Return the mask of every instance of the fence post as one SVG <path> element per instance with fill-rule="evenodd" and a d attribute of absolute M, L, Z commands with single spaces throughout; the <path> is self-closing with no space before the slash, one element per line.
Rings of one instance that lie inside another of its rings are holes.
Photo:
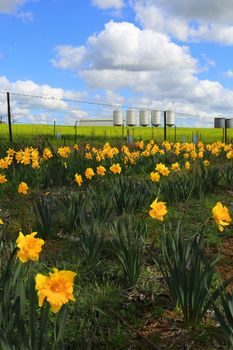
<path fill-rule="evenodd" d="M 53 129 L 54 133 L 54 137 L 55 137 L 56 131 L 56 121 L 54 119 L 54 126 L 53 124 L 54 131 Z"/>
<path fill-rule="evenodd" d="M 225 119 L 225 123 L 224 134 L 224 142 L 227 143 L 228 143 L 227 136 L 227 129 L 226 120 L 228 119 Z"/>
<path fill-rule="evenodd" d="M 164 141 L 168 140 L 167 139 L 167 128 L 166 130 L 167 126 L 167 121 L 166 116 L 167 118 L 166 113 L 166 111 L 164 111 Z"/>
<path fill-rule="evenodd" d="M 12 144 L 12 132 L 11 117 L 10 102 L 10 94 L 11 93 L 7 92 L 7 106 L 8 118 L 9 134 L 9 139 Z"/>
<path fill-rule="evenodd" d="M 74 144 L 77 144 L 77 123 L 80 121 L 78 120 L 77 119 L 74 125 L 75 135 L 74 140 Z"/>

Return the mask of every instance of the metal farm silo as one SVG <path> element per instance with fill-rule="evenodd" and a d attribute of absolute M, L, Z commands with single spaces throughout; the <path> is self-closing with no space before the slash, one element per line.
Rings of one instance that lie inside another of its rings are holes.
<path fill-rule="evenodd" d="M 233 118 L 229 118 L 225 120 L 226 129 L 227 128 L 233 128 Z"/>
<path fill-rule="evenodd" d="M 143 109 L 139 111 L 139 124 L 144 127 L 148 126 L 149 124 L 149 114 L 148 110 L 144 109 Z"/>
<path fill-rule="evenodd" d="M 225 118 L 221 117 L 216 117 L 218 118 L 214 118 L 214 128 L 225 128 Z"/>
<path fill-rule="evenodd" d="M 123 122 L 122 113 L 120 109 L 117 109 L 113 111 L 113 125 L 116 126 L 122 126 L 123 124 Z"/>
<path fill-rule="evenodd" d="M 151 113 L 151 124 L 156 127 L 158 127 L 161 123 L 161 111 L 159 110 L 152 110 Z"/>
<path fill-rule="evenodd" d="M 166 113 L 166 122 L 167 126 L 171 127 L 171 126 L 175 125 L 175 114 L 174 110 L 167 110 Z"/>
<path fill-rule="evenodd" d="M 135 110 L 133 109 L 129 109 L 128 111 L 127 109 L 126 116 L 126 122 L 127 126 L 135 126 L 136 124 L 136 117 Z"/>

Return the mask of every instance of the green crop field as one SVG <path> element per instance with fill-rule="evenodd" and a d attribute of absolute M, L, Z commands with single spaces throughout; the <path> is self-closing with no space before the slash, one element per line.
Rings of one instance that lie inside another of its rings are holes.
<path fill-rule="evenodd" d="M 23 140 L 32 144 L 41 139 L 47 139 L 52 144 L 61 144 L 65 143 L 70 144 L 81 141 L 94 143 L 92 142 L 98 141 L 103 142 L 107 141 L 118 142 L 127 142 L 127 134 L 132 135 L 130 140 L 137 140 L 141 139 L 148 140 L 153 139 L 158 142 L 162 141 L 164 136 L 164 132 L 163 128 L 141 127 L 136 127 L 132 128 L 128 127 L 98 126 L 77 126 L 76 131 L 74 126 L 63 126 L 59 125 L 55 127 L 52 125 L 30 124 L 12 124 L 13 143 L 14 141 L 16 143 Z M 223 133 L 222 129 L 206 128 L 176 128 L 167 128 L 167 140 L 171 141 L 190 142 L 194 141 L 195 134 L 197 139 L 206 143 L 210 142 L 221 141 L 223 140 Z M 5 144 L 9 139 L 8 124 L 0 124 L 0 144 Z M 232 142 L 233 138 L 233 129 L 229 129 L 227 132 L 227 136 L 228 142 Z"/>

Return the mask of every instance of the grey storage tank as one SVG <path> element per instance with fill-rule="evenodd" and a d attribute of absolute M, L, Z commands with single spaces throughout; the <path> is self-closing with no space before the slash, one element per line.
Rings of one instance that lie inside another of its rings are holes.
<path fill-rule="evenodd" d="M 166 122 L 167 126 L 171 127 L 171 126 L 175 125 L 175 114 L 174 110 L 167 110 L 166 113 Z"/>
<path fill-rule="evenodd" d="M 139 122 L 141 126 L 145 127 L 149 125 L 149 112 L 145 109 L 143 109 L 139 111 Z"/>
<path fill-rule="evenodd" d="M 218 117 L 214 118 L 214 128 L 225 128 L 225 118 L 221 117 Z"/>
<path fill-rule="evenodd" d="M 229 118 L 225 120 L 226 129 L 227 128 L 233 128 L 233 118 Z"/>
<path fill-rule="evenodd" d="M 116 126 L 122 126 L 123 124 L 123 122 L 122 113 L 120 109 L 117 109 L 113 111 L 113 125 Z"/>
<path fill-rule="evenodd" d="M 158 127 L 161 123 L 161 111 L 159 110 L 152 110 L 151 113 L 151 124 L 156 127 Z"/>
<path fill-rule="evenodd" d="M 133 109 L 129 109 L 128 111 L 127 109 L 126 116 L 126 122 L 127 126 L 135 126 L 136 124 L 136 119 L 135 110 Z"/>

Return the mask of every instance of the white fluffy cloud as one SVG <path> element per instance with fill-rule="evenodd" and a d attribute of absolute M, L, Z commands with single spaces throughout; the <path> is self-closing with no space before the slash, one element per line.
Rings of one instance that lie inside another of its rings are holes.
<path fill-rule="evenodd" d="M 6 91 L 33 96 L 39 96 L 46 97 L 43 99 L 11 94 L 11 111 L 15 122 L 25 122 L 27 121 L 35 123 L 53 123 L 53 120 L 56 119 L 61 122 L 65 122 L 75 120 L 81 116 L 86 116 L 89 114 L 85 110 L 79 109 L 77 103 L 69 103 L 65 101 L 61 101 L 60 99 L 64 99 L 83 100 L 87 96 L 85 92 L 66 91 L 60 88 L 54 88 L 48 85 L 40 85 L 30 80 L 25 81 L 19 80 L 15 82 L 10 82 L 5 76 L 0 76 L 0 81 L 1 91 Z M 5 118 L 7 114 L 6 99 L 6 95 L 1 93 L 0 94 L 0 108 Z M 48 96 L 51 96 L 55 99 L 47 99 Z"/>
<path fill-rule="evenodd" d="M 113 9 L 120 10 L 124 5 L 124 1 L 122 0 L 92 0 L 93 5 L 100 8 L 101 9 Z"/>
<path fill-rule="evenodd" d="M 171 35 L 176 38 L 182 41 L 204 41 L 217 42 L 226 45 L 233 45 L 233 1 L 229 0 L 225 0 L 221 1 L 217 0 L 176 0 L 172 1 L 166 0 L 134 0 L 134 8 L 136 12 L 136 17 L 143 27 Z"/>
<path fill-rule="evenodd" d="M 15 11 L 18 7 L 29 1 L 30 0 L 0 0 L 0 13 L 11 13 Z"/>
<path fill-rule="evenodd" d="M 167 0 L 145 0 L 152 4 L 160 4 L 166 11 L 170 11 L 178 16 L 183 17 L 187 19 L 209 20 L 214 21 L 220 21 L 224 22 L 233 20 L 233 4 L 232 0 L 187 0 L 171 0 L 173 1 Z M 143 0 L 144 4 L 146 2 Z"/>
<path fill-rule="evenodd" d="M 51 61 L 54 66 L 59 68 L 77 70 L 82 62 L 84 61 L 86 54 L 86 50 L 84 46 L 77 47 L 61 45 L 55 48 L 56 54 L 56 58 L 52 60 Z"/>
<path fill-rule="evenodd" d="M 225 75 L 231 78 L 233 78 L 233 70 L 228 70 L 226 73 L 225 71 Z"/>
<path fill-rule="evenodd" d="M 196 69 L 196 60 L 191 56 L 187 47 L 177 45 L 171 42 L 166 35 L 149 30 L 141 30 L 133 24 L 127 22 L 117 23 L 111 21 L 105 25 L 105 29 L 97 35 L 94 35 L 88 38 L 86 47 L 82 46 L 78 47 L 62 46 L 57 46 L 57 58 L 51 61 L 57 67 L 68 69 L 77 70 L 84 65 L 90 69 L 104 70 L 109 69 L 116 70 L 139 71 L 155 71 L 176 69 L 177 70 L 191 70 L 193 73 Z"/>
<path fill-rule="evenodd" d="M 27 12 L 19 11 L 20 12 L 15 12 L 14 15 L 18 18 L 22 20 L 24 22 L 31 22 L 33 19 L 33 14 L 31 12 Z"/>
<path fill-rule="evenodd" d="M 141 30 L 134 25 L 126 22 L 116 23 L 112 21 L 105 25 L 105 29 L 97 35 L 90 36 L 85 46 L 74 48 L 62 46 L 57 48 L 57 57 L 52 63 L 57 67 L 73 70 L 81 75 L 87 82 L 90 87 L 95 88 L 102 88 L 113 91 L 121 88 L 128 87 L 134 91 L 142 93 L 157 94 L 164 90 L 164 93 L 175 93 L 180 82 L 184 88 L 188 85 L 188 82 L 198 70 L 197 62 L 191 55 L 187 47 L 181 46 L 171 42 L 167 35 L 148 30 Z"/>
<path fill-rule="evenodd" d="M 61 46 L 57 48 L 57 57 L 52 61 L 57 68 L 69 69 L 80 75 L 91 89 L 102 89 L 119 95 L 122 89 L 126 89 L 132 97 L 127 99 L 127 104 L 136 105 L 144 105 L 150 107 L 157 107 L 163 109 L 169 107 L 179 108 L 179 112 L 194 113 L 206 118 L 209 114 L 222 112 L 230 113 L 233 108 L 233 90 L 225 89 L 219 82 L 199 79 L 197 74 L 200 70 L 199 63 L 191 54 L 186 46 L 182 46 L 172 42 L 168 35 L 151 29 L 141 29 L 130 23 L 124 22 L 118 23 L 111 21 L 105 25 L 104 31 L 89 37 L 85 45 L 78 47 Z M 207 57 L 209 65 L 215 65 Z"/>

